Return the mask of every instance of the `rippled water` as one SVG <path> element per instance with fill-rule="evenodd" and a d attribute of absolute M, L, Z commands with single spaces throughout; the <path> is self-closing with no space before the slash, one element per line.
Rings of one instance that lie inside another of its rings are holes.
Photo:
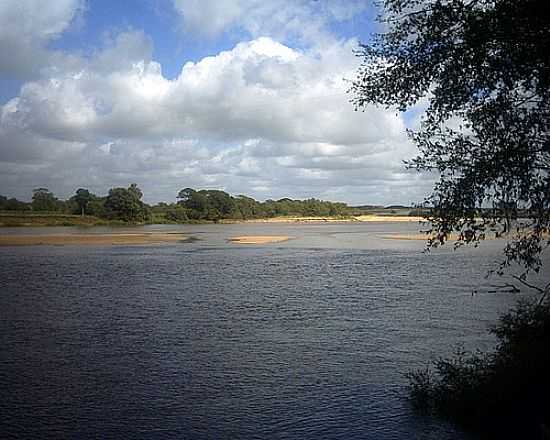
<path fill-rule="evenodd" d="M 415 229 L 417 225 L 383 225 L 330 225 L 308 226 L 237 225 L 185 226 L 181 229 L 201 240 L 173 245 L 124 247 L 24 247 L 0 248 L 0 307 L 1 313 L 0 408 L 2 437 L 41 438 L 162 438 L 211 439 L 228 438 L 459 439 L 468 437 L 443 422 L 413 414 L 407 402 L 403 373 L 453 349 L 458 342 L 469 348 L 490 348 L 492 341 L 485 329 L 492 320 L 515 301 L 515 296 L 472 292 L 480 282 L 495 253 L 493 244 L 476 251 L 421 253 L 422 243 L 378 239 L 380 233 Z M 295 240 L 275 245 L 243 246 L 226 242 L 229 235 L 272 233 L 293 235 Z"/>

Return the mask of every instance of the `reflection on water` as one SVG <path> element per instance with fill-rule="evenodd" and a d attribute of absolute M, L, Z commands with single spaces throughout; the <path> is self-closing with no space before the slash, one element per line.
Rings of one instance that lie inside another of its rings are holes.
<path fill-rule="evenodd" d="M 28 247 L 0 249 L 0 297 L 2 344 L 0 366 L 2 429 L 3 437 L 40 438 L 48 437 L 179 438 L 203 439 L 224 438 L 460 439 L 467 436 L 436 420 L 414 415 L 405 400 L 403 373 L 451 350 L 454 344 L 485 348 L 493 343 L 484 328 L 516 300 L 512 295 L 471 293 L 481 283 L 490 283 L 482 278 L 494 255 L 494 243 L 475 251 L 422 253 L 422 242 L 380 240 L 381 233 L 415 231 L 417 224 L 275 225 L 240 225 L 150 226 L 145 230 L 180 230 L 201 240 L 192 243 L 133 247 Z M 233 235 L 290 235 L 295 239 L 274 245 L 246 246 L 226 242 Z"/>

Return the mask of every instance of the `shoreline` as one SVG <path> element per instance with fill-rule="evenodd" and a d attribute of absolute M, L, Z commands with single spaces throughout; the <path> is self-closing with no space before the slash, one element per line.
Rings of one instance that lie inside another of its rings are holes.
<path fill-rule="evenodd" d="M 5 246 L 31 246 L 48 245 L 55 246 L 76 245 L 81 246 L 85 245 L 98 246 L 115 246 L 138 245 L 163 244 L 177 243 L 189 240 L 189 236 L 179 233 L 105 233 L 101 234 L 75 234 L 27 235 L 0 235 L 0 247 Z"/>
<path fill-rule="evenodd" d="M 238 236 L 229 238 L 228 241 L 237 244 L 260 244 L 279 243 L 287 241 L 293 237 L 285 236 L 261 236 L 255 235 L 257 236 Z"/>
<path fill-rule="evenodd" d="M 363 222 L 421 222 L 426 220 L 422 217 L 414 216 L 402 216 L 398 215 L 392 216 L 373 215 L 365 215 L 345 217 L 300 217 L 290 216 L 261 219 L 237 220 L 231 223 L 315 223 L 340 223 Z"/>
<path fill-rule="evenodd" d="M 426 220 L 423 217 L 413 216 L 365 214 L 367 215 L 363 215 L 346 217 L 333 217 L 329 216 L 321 217 L 312 216 L 308 217 L 289 216 L 255 219 L 221 219 L 217 222 L 211 221 L 193 221 L 178 223 L 171 222 L 130 224 L 116 221 L 108 221 L 94 217 L 86 216 L 82 217 L 73 215 L 41 215 L 17 216 L 0 215 L 0 228 L 9 227 L 17 228 L 20 227 L 55 227 L 57 226 L 68 227 L 76 226 L 85 228 L 97 226 L 128 227 L 159 224 L 160 225 L 214 224 L 261 224 L 266 223 L 273 224 L 299 224 L 346 223 L 377 222 L 381 223 L 396 222 L 422 222 Z"/>

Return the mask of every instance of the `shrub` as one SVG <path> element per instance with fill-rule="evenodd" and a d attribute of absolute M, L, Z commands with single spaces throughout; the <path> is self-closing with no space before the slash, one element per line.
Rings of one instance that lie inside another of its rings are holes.
<path fill-rule="evenodd" d="M 536 305 L 524 300 L 519 302 L 514 309 L 500 317 L 498 323 L 490 330 L 497 338 L 498 342 L 494 352 L 469 354 L 460 348 L 452 357 L 438 360 L 429 367 L 409 373 L 410 395 L 414 407 L 420 411 L 433 413 L 456 422 L 465 427 L 481 431 L 488 436 L 497 438 L 548 438 L 550 423 L 550 300 Z"/>

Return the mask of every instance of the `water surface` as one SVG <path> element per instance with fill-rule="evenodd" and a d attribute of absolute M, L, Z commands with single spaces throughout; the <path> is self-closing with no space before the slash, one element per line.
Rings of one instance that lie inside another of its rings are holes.
<path fill-rule="evenodd" d="M 49 246 L 0 248 L 0 327 L 2 338 L 0 366 L 2 433 L 5 438 L 175 438 L 198 439 L 227 438 L 456 439 L 471 438 L 446 423 L 413 414 L 406 398 L 404 373 L 463 344 L 467 348 L 489 348 L 493 342 L 485 328 L 514 302 L 516 295 L 486 293 L 491 280 L 482 278 L 495 256 L 497 245 L 491 242 L 476 251 L 444 249 L 431 254 L 422 254 L 423 243 L 380 239 L 383 234 L 418 230 L 418 224 L 384 224 L 148 226 L 139 230 L 179 230 L 199 239 L 193 242 L 154 246 L 103 247 Z M 291 235 L 289 242 L 266 245 L 237 245 L 226 240 L 233 235 Z M 15 233 L 110 232 L 111 228 L 15 228 Z M 14 233 L 5 227 L 0 233 Z"/>

